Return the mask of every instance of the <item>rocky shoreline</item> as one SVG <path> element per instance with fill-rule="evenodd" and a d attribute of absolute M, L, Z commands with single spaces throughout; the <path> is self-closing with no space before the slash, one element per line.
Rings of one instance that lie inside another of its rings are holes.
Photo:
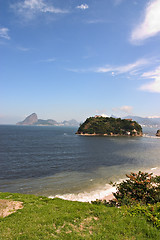
<path fill-rule="evenodd" d="M 123 138 L 123 136 L 128 137 L 132 136 L 131 137 L 135 136 L 142 137 L 143 136 L 142 132 L 141 134 L 137 134 L 130 136 L 132 135 L 126 134 L 112 134 L 114 133 L 106 134 L 100 134 L 92 133 L 94 134 L 84 133 L 80 133 L 76 132 L 75 134 L 77 135 L 84 136 L 106 136 L 111 137 L 109 136 L 117 137 L 122 136 Z"/>

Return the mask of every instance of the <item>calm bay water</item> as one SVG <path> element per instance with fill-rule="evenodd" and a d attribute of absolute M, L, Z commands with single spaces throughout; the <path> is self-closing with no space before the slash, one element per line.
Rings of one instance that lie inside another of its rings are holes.
<path fill-rule="evenodd" d="M 156 130 L 146 129 L 145 132 L 149 132 L 149 137 L 97 137 L 79 136 L 75 135 L 77 128 L 30 126 L 0 126 L 0 192 L 7 192 L 32 193 L 34 194 L 50 196 L 60 196 L 68 199 L 85 201 L 102 197 L 107 194 L 112 190 L 108 184 L 111 181 L 118 181 L 126 176 L 124 175 L 132 171 L 143 170 L 160 167 L 160 138 L 150 137 L 155 134 Z"/>

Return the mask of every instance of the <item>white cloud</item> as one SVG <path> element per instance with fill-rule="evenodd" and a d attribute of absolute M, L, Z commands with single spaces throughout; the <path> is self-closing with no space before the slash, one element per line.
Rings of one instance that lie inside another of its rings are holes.
<path fill-rule="evenodd" d="M 147 79 L 151 79 L 153 80 L 148 83 L 144 84 L 141 86 L 140 86 L 139 90 L 150 92 L 160 93 L 160 66 L 158 66 L 155 70 L 142 73 L 141 72 L 147 64 L 155 64 L 155 60 L 154 62 L 153 59 L 140 59 L 135 62 L 130 64 L 114 67 L 109 65 L 103 68 L 98 68 L 96 71 L 96 72 L 101 73 L 107 73 L 107 72 L 111 73 L 112 76 L 114 76 L 117 74 L 122 74 L 127 73 L 131 75 L 137 75 L 142 79 L 146 78 Z M 129 79 L 129 76 L 128 77 Z"/>
<path fill-rule="evenodd" d="M 114 112 L 116 112 L 129 113 L 127 114 L 132 113 L 133 107 L 131 106 L 125 105 L 125 106 L 114 108 L 111 110 Z"/>
<path fill-rule="evenodd" d="M 141 86 L 140 89 L 141 90 L 152 92 L 155 92 L 160 93 L 160 66 L 158 67 L 153 71 L 143 73 L 142 76 L 143 78 L 152 79 L 154 80 Z"/>
<path fill-rule="evenodd" d="M 123 112 L 127 113 L 131 113 L 133 108 L 132 106 L 126 106 L 128 105 L 120 107 L 120 110 Z"/>
<path fill-rule="evenodd" d="M 153 79 L 158 76 L 160 76 L 160 66 L 158 67 L 153 71 L 147 72 L 146 72 L 142 74 L 142 77 L 149 78 L 153 78 Z"/>
<path fill-rule="evenodd" d="M 26 52 L 30 50 L 29 48 L 21 47 L 17 47 L 17 49 L 21 51 Z"/>
<path fill-rule="evenodd" d="M 151 92 L 160 93 L 160 66 L 158 67 L 153 71 L 143 73 L 141 77 L 149 79 L 154 79 L 151 82 L 144 84 L 140 87 L 140 90 L 147 91 Z"/>
<path fill-rule="evenodd" d="M 151 59 L 147 59 L 143 58 L 144 59 L 140 59 L 130 64 L 123 65 L 119 66 L 115 66 L 107 65 L 105 67 L 101 67 L 97 68 L 96 67 L 85 69 L 78 69 L 68 68 L 65 70 L 78 73 L 92 72 L 101 73 L 109 73 L 113 76 L 115 76 L 119 74 L 123 74 L 128 73 L 131 75 L 137 75 L 140 73 L 137 71 L 140 71 L 147 65 L 151 63 Z"/>
<path fill-rule="evenodd" d="M 105 67 L 101 67 L 97 69 L 96 68 L 96 72 L 101 73 L 113 72 L 114 71 L 114 67 L 110 67 L 109 65 Z"/>
<path fill-rule="evenodd" d="M 115 6 L 120 5 L 121 4 L 123 0 L 115 0 L 113 1 Z"/>
<path fill-rule="evenodd" d="M 76 8 L 84 10 L 88 9 L 90 7 L 86 4 L 82 4 L 76 7 Z"/>
<path fill-rule="evenodd" d="M 57 60 L 54 58 L 50 58 L 48 59 L 40 61 L 43 62 L 49 62 L 47 63 L 51 62 L 55 62 Z"/>
<path fill-rule="evenodd" d="M 157 119 L 155 118 L 160 118 L 160 116 L 148 116 L 148 118 L 150 118 L 153 119 L 151 118 Z"/>
<path fill-rule="evenodd" d="M 4 38 L 8 40 L 10 39 L 9 34 L 8 36 L 9 29 L 7 28 L 0 28 L 0 38 Z"/>
<path fill-rule="evenodd" d="M 101 67 L 96 70 L 96 72 L 102 73 L 111 72 L 113 76 L 115 73 L 120 74 L 130 72 L 134 70 L 138 70 L 141 67 L 149 63 L 150 62 L 146 59 L 140 59 L 135 62 L 130 64 L 119 66 L 116 67 L 107 65 L 106 67 Z"/>
<path fill-rule="evenodd" d="M 95 70 L 91 69 L 80 69 L 76 68 L 78 69 L 74 68 L 66 68 L 65 70 L 70 72 L 79 73 L 93 72 Z"/>
<path fill-rule="evenodd" d="M 11 5 L 12 8 L 17 12 L 25 17 L 29 19 L 34 18 L 32 17 L 39 13 L 47 13 L 60 14 L 69 13 L 67 12 L 69 11 L 58 8 L 56 8 L 48 3 L 46 2 L 48 1 L 40 0 L 25 0 L 21 1 L 18 1 L 20 2 Z"/>
<path fill-rule="evenodd" d="M 37 61 L 36 63 L 51 63 L 56 61 L 56 59 L 54 58 L 47 58 L 49 59 L 45 59 Z"/>
<path fill-rule="evenodd" d="M 104 23 L 105 21 L 101 19 L 94 19 L 90 20 L 87 20 L 86 23 L 89 24 L 93 24 Z"/>
<path fill-rule="evenodd" d="M 131 35 L 131 40 L 133 43 L 137 41 L 141 41 L 154 36 L 158 34 L 160 31 L 160 0 L 153 0 L 151 1 L 150 1 L 145 10 L 144 18 L 142 22 L 138 24 L 138 25 L 133 31 Z"/>
<path fill-rule="evenodd" d="M 122 66 L 118 67 L 117 68 L 116 70 L 120 73 L 124 73 L 129 72 L 136 69 L 137 68 L 138 68 L 147 64 L 148 62 L 148 60 L 144 59 L 139 59 L 141 60 L 137 60 L 136 62 Z"/>

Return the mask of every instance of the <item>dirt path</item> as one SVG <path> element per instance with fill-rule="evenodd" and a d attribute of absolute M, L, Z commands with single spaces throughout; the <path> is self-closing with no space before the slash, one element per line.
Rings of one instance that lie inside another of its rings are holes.
<path fill-rule="evenodd" d="M 17 201 L 13 201 L 4 199 L 0 199 L 0 217 L 5 217 L 15 212 L 19 209 L 22 209 L 23 207 L 22 203 L 23 204 L 24 203 Z"/>

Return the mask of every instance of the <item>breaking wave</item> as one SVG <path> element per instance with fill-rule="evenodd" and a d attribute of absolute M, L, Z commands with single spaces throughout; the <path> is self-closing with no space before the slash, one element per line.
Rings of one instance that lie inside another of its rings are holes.
<path fill-rule="evenodd" d="M 99 189 L 88 192 L 85 191 L 81 193 L 71 193 L 59 195 L 49 196 L 49 198 L 60 198 L 66 200 L 74 201 L 85 202 L 89 202 L 94 201 L 98 199 L 105 199 L 106 197 L 111 195 L 111 199 L 112 197 L 112 193 L 115 192 L 116 192 L 116 187 L 112 187 L 108 184 L 106 184 L 104 189 Z"/>
<path fill-rule="evenodd" d="M 74 201 L 85 202 L 89 202 L 98 200 L 102 200 L 106 199 L 107 200 L 112 199 L 113 195 L 111 194 L 116 192 L 116 187 L 111 187 L 111 185 L 107 184 L 106 184 L 104 188 L 98 189 L 91 191 L 86 191 L 79 193 L 72 193 L 62 194 L 52 195 L 48 197 L 52 199 L 54 198 L 58 198 L 66 200 Z M 160 175 L 160 168 L 158 167 L 154 167 L 150 169 L 145 170 L 147 171 L 146 172 L 152 173 L 155 175 Z M 119 183 L 126 179 L 121 179 L 116 183 Z"/>

